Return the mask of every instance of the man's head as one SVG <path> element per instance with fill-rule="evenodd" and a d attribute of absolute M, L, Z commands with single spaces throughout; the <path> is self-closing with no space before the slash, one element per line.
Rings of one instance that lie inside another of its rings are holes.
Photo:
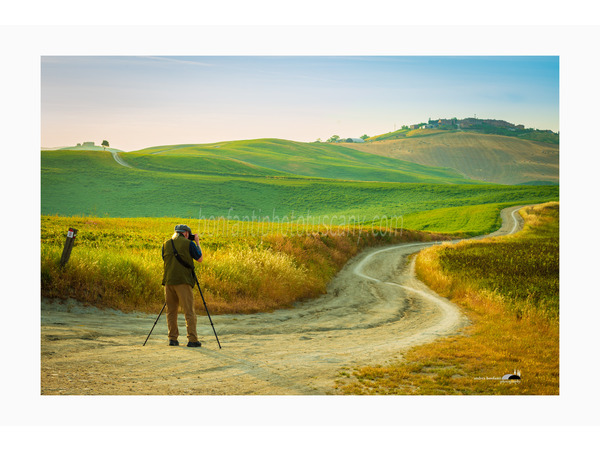
<path fill-rule="evenodd" d="M 192 234 L 192 230 L 187 225 L 183 224 L 179 224 L 175 226 L 175 232 L 183 235 L 184 237 L 189 238 Z"/>

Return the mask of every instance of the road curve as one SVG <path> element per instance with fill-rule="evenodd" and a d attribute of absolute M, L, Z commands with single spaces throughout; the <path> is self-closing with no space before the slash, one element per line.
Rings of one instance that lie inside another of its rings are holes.
<path fill-rule="evenodd" d="M 156 317 L 145 314 L 127 314 L 81 307 L 75 302 L 62 306 L 47 301 L 42 304 L 42 394 L 237 394 L 335 394 L 334 381 L 340 371 L 364 365 L 381 364 L 398 359 L 408 348 L 459 332 L 469 321 L 454 304 L 438 295 L 416 279 L 409 255 L 436 243 L 409 243 L 364 251 L 352 259 L 328 285 L 328 292 L 320 298 L 300 303 L 292 309 L 249 315 L 223 315 L 212 318 L 223 348 L 219 350 L 206 317 L 198 317 L 198 329 L 203 345 L 200 349 L 167 347 L 165 318 L 161 318 L 146 346 L 141 347 Z M 490 236 L 512 234 L 521 228 L 522 220 L 517 213 L 519 206 L 502 210 L 503 226 Z M 180 313 L 180 331 L 185 332 L 185 324 Z"/>
<path fill-rule="evenodd" d="M 115 151 L 111 151 L 113 157 L 116 162 L 121 165 L 128 168 L 132 168 L 134 167 L 130 165 L 123 160 L 120 155 L 119 152 Z"/>

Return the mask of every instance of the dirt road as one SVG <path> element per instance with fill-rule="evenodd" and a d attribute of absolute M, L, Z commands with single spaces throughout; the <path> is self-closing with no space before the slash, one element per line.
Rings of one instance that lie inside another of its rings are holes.
<path fill-rule="evenodd" d="M 120 154 L 116 151 L 111 151 L 113 157 L 116 162 L 121 165 L 128 168 L 133 168 L 132 166 L 127 163 L 121 158 Z"/>
<path fill-rule="evenodd" d="M 416 279 L 408 256 L 432 244 L 412 243 L 368 250 L 354 257 L 328 286 L 328 293 L 317 299 L 301 303 L 293 309 L 261 314 L 214 316 L 213 320 L 223 348 L 219 350 L 207 318 L 199 315 L 198 330 L 203 346 L 199 349 L 185 347 L 185 335 L 180 337 L 181 347 L 168 347 L 166 321 L 162 316 L 146 346 L 142 345 L 155 320 L 155 315 L 121 313 L 80 306 L 74 299 L 64 304 L 43 300 L 41 316 L 41 394 L 157 394 L 234 395 L 335 394 L 335 380 L 341 371 L 364 365 L 382 364 L 402 357 L 402 352 L 413 346 L 458 333 L 468 322 L 455 305 L 434 293 Z M 521 218 L 516 212 L 519 206 L 502 211 L 503 227 L 492 235 L 510 234 L 521 228 Z M 185 332 L 184 318 L 180 313 L 180 331 Z"/>

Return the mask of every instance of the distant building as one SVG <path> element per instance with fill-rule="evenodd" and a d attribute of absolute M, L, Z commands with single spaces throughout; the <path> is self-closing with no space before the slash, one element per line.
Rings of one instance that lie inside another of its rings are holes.
<path fill-rule="evenodd" d="M 341 143 L 345 143 L 343 142 L 350 143 L 362 143 L 366 142 L 362 139 L 360 138 L 348 138 L 344 139 L 340 139 L 335 142 Z"/>
<path fill-rule="evenodd" d="M 93 142 L 83 142 L 83 144 L 81 145 L 86 146 L 95 146 L 95 143 Z"/>
<path fill-rule="evenodd" d="M 422 126 L 421 125 L 421 129 L 432 129 L 436 127 L 432 124 L 427 124 Z"/>

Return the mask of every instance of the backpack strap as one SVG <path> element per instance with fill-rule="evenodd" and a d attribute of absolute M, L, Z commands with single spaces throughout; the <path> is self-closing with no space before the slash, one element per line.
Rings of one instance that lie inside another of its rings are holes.
<path fill-rule="evenodd" d="M 170 240 L 172 247 L 173 251 L 176 258 L 183 266 L 189 269 L 194 270 L 193 266 L 191 266 L 181 258 L 176 249 L 174 243 L 173 239 Z"/>

